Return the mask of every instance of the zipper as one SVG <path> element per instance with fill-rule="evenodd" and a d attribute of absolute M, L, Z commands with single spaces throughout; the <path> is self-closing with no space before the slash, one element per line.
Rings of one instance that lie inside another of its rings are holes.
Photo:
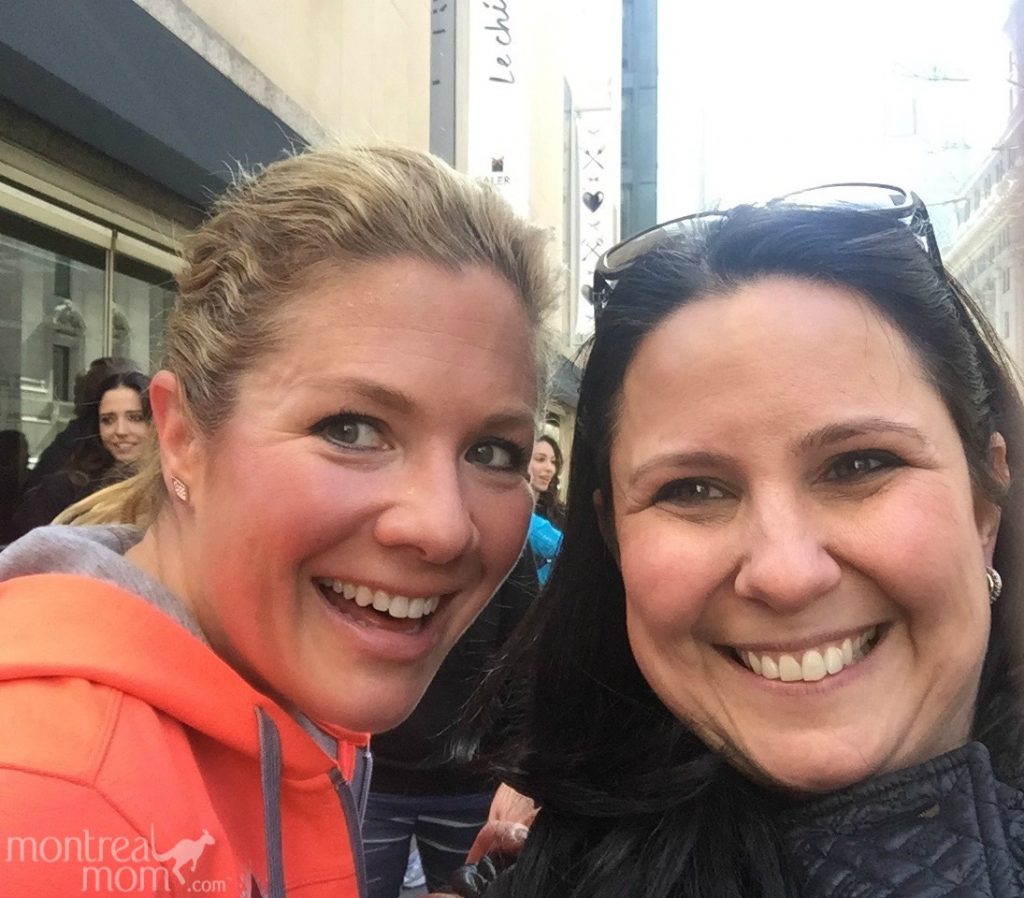
<path fill-rule="evenodd" d="M 345 818 L 352 847 L 353 858 L 356 874 L 358 898 L 367 898 L 367 889 L 363 842 L 361 828 L 361 817 L 352 791 L 337 767 L 332 767 L 329 773 L 332 784 L 339 799 Z M 360 790 L 368 796 L 369 776 L 364 776 L 365 787 Z"/>

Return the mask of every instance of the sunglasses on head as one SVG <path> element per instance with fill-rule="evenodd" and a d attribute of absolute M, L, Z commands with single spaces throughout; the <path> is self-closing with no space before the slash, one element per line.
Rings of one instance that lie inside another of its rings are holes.
<path fill-rule="evenodd" d="M 935 265 L 941 270 L 942 262 L 933 228 L 925 205 L 914 192 L 892 185 L 864 182 L 852 182 L 821 185 L 776 197 L 761 205 L 766 207 L 787 206 L 802 208 L 846 208 L 884 214 L 909 228 L 922 245 Z M 726 217 L 729 211 L 708 211 L 688 215 L 658 224 L 622 241 L 603 254 L 596 265 L 591 295 L 596 321 L 604 310 L 620 276 L 636 259 L 680 236 L 691 234 L 701 224 Z"/>

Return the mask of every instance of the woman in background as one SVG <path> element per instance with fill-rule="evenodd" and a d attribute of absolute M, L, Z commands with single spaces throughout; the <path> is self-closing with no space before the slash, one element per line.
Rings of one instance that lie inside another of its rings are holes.
<path fill-rule="evenodd" d="M 556 439 L 544 433 L 535 442 L 529 465 L 530 483 L 536 497 L 535 511 L 560 529 L 564 526 L 564 508 L 560 499 L 560 477 L 563 467 L 563 454 Z"/>
<path fill-rule="evenodd" d="M 561 450 L 556 440 L 548 435 L 542 435 L 535 442 L 528 469 L 531 488 L 536 499 L 529 530 L 528 543 L 536 561 L 538 581 L 542 587 L 549 578 L 552 564 L 561 544 L 564 514 L 559 498 L 559 477 L 563 463 Z"/>
<path fill-rule="evenodd" d="M 93 360 L 87 369 L 76 375 L 73 392 L 74 416 L 48 446 L 43 449 L 31 470 L 25 485 L 26 491 L 30 490 L 46 476 L 61 469 L 69 458 L 76 443 L 90 432 L 91 410 L 85 397 L 95 397 L 100 383 L 115 374 L 141 371 L 139 365 L 130 359 L 123 357 L 102 356 Z"/>
<path fill-rule="evenodd" d="M 525 551 L 506 581 L 447 656 L 415 710 L 398 727 L 373 738 L 374 765 L 373 780 L 363 826 L 369 898 L 399 898 L 414 836 L 427 889 L 443 891 L 457 868 L 464 864 L 479 830 L 484 826 L 497 783 L 485 768 L 454 759 L 449 743 L 465 704 L 472 698 L 536 595 L 538 586 L 532 558 Z"/>
<path fill-rule="evenodd" d="M 14 524 L 19 536 L 33 528 L 49 524 L 65 509 L 102 488 L 133 475 L 150 437 L 151 415 L 148 396 L 149 378 L 135 370 L 109 375 L 95 385 L 95 392 L 83 397 L 84 432 L 72 445 L 69 458 L 61 469 L 44 477 L 38 484 L 27 492 L 14 516 Z"/>

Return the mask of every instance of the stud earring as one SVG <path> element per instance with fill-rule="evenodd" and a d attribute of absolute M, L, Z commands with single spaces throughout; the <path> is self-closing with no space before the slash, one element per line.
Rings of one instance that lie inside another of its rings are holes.
<path fill-rule="evenodd" d="M 171 478 L 171 486 L 175 496 L 183 503 L 187 504 L 189 500 L 189 493 L 187 485 L 177 477 L 173 476 Z"/>
<path fill-rule="evenodd" d="M 985 568 L 988 587 L 990 603 L 995 603 L 1001 593 L 1003 585 L 1001 575 L 993 568 L 989 566 Z"/>

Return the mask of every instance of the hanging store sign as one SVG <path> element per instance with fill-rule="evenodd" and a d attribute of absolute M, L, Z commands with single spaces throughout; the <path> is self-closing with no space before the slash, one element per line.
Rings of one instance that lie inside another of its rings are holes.
<path fill-rule="evenodd" d="M 431 7 L 431 76 L 430 99 L 430 151 L 454 166 L 456 157 L 456 0 L 433 0 Z"/>
<path fill-rule="evenodd" d="M 585 340 L 593 331 L 593 309 L 590 299 L 594 270 L 599 259 L 615 242 L 617 233 L 616 220 L 618 205 L 618 170 L 613 154 L 613 122 L 610 108 L 577 110 L 575 114 L 575 186 L 577 194 L 574 211 L 577 239 L 576 263 L 573 280 L 578 286 L 576 292 L 573 330 L 576 341 Z"/>
<path fill-rule="evenodd" d="M 530 130 L 528 99 L 526 93 L 527 71 L 523 44 L 526 30 L 522 20 L 528 0 L 469 0 L 468 43 L 467 173 L 493 183 L 519 214 L 528 214 L 528 141 Z"/>

